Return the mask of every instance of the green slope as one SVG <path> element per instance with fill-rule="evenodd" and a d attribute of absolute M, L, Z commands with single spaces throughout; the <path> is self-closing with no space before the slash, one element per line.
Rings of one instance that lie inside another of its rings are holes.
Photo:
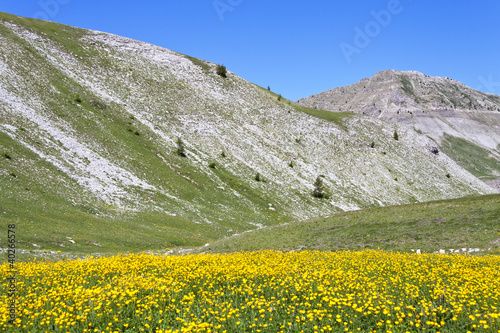
<path fill-rule="evenodd" d="M 443 249 L 449 253 L 449 249 L 478 248 L 494 252 L 500 250 L 500 194 L 486 196 L 474 197 L 371 209 L 337 214 L 330 217 L 313 219 L 260 229 L 214 242 L 199 251 L 231 252 L 236 251 L 251 251 L 263 249 L 279 249 L 288 250 L 303 249 L 332 251 L 345 250 L 381 249 L 407 252 L 418 249 L 424 252 L 434 252 Z"/>
<path fill-rule="evenodd" d="M 456 161 L 461 166 L 476 176 L 485 179 L 496 179 L 500 174 L 500 163 L 498 159 L 491 155 L 491 152 L 467 140 L 455 137 L 445 133 L 442 140 L 441 146 L 442 150 Z"/>

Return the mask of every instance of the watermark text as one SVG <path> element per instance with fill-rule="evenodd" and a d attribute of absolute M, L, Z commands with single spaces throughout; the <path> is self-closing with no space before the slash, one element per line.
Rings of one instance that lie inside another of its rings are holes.
<path fill-rule="evenodd" d="M 373 10 L 369 12 L 373 19 L 366 23 L 364 27 L 360 28 L 359 26 L 354 27 L 355 34 L 353 38 L 352 43 L 342 42 L 339 45 L 343 55 L 347 62 L 350 63 L 354 54 L 359 54 L 362 50 L 370 45 L 371 41 L 381 33 L 384 28 L 388 27 L 392 21 L 393 17 L 402 13 L 404 8 L 400 0 L 389 0 L 385 9 L 378 11 Z"/>
<path fill-rule="evenodd" d="M 36 19 L 47 20 L 54 17 L 59 13 L 60 7 L 61 5 L 65 5 L 69 3 L 71 0 L 38 0 L 38 4 L 41 9 L 41 10 L 35 13 L 33 17 Z"/>
<path fill-rule="evenodd" d="M 213 1 L 213 6 L 220 20 L 220 21 L 224 21 L 224 16 L 227 12 L 231 12 L 244 1 L 242 0 L 217 0 Z"/>
<path fill-rule="evenodd" d="M 16 224 L 9 224 L 7 231 L 8 252 L 7 250 L 8 256 L 9 269 L 7 272 L 8 288 L 7 290 L 9 321 L 10 324 L 14 324 L 17 317 L 16 300 L 16 271 L 15 267 L 16 257 Z"/>
<path fill-rule="evenodd" d="M 475 89 L 477 90 L 484 91 L 489 93 L 496 94 L 500 93 L 500 81 L 494 81 L 493 76 L 491 73 L 486 79 L 484 76 L 479 76 L 478 79 L 480 83 L 480 85 Z"/>

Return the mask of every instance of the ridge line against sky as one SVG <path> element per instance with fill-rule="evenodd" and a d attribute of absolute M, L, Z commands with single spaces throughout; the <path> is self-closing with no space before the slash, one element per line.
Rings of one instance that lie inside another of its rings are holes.
<path fill-rule="evenodd" d="M 61 0 L 19 0 L 0 3 L 0 11 L 21 16 L 43 19 L 83 28 L 107 32 L 147 42 L 198 58 L 225 65 L 230 70 L 243 78 L 281 94 L 285 97 L 294 100 L 337 87 L 352 84 L 379 71 L 387 69 L 415 70 L 428 75 L 450 77 L 478 90 L 500 95 L 500 23 L 500 0 L 487 0 L 480 3 L 448 1 L 401 0 L 352 1 L 339 4 L 328 0 L 319 0 L 308 3 L 304 1 L 222 0 L 175 1 Z"/>

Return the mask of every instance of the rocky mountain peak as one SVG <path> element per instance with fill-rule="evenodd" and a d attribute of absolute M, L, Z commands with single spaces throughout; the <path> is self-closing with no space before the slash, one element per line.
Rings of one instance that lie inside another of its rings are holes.
<path fill-rule="evenodd" d="M 465 141 L 484 150 L 488 158 L 493 158 L 497 165 L 487 174 L 492 177 L 500 176 L 500 109 L 500 96 L 484 93 L 473 89 L 460 82 L 447 77 L 432 77 L 416 71 L 399 71 L 389 69 L 377 73 L 354 84 L 329 90 L 297 101 L 300 105 L 332 111 L 352 112 L 395 122 L 416 130 L 434 139 L 437 144 L 445 144 L 450 137 Z M 473 172 L 480 167 L 475 166 L 468 169 Z M 481 158 L 479 163 L 485 162 Z"/>

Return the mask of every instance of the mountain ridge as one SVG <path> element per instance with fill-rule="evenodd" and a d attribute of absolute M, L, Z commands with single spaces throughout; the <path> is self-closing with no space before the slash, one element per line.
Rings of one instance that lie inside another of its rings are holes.
<path fill-rule="evenodd" d="M 297 101 L 301 105 L 333 111 L 349 111 L 395 122 L 416 130 L 429 136 L 441 146 L 460 164 L 476 175 L 491 178 L 500 177 L 500 166 L 491 166 L 488 171 L 482 169 L 480 164 L 500 164 L 500 96 L 476 91 L 457 81 L 446 77 L 433 77 L 414 71 L 384 70 L 351 85 L 332 89 Z M 460 145 L 467 145 L 482 152 L 482 156 L 475 165 L 467 165 L 466 158 L 472 156 L 462 156 L 456 153 Z"/>

